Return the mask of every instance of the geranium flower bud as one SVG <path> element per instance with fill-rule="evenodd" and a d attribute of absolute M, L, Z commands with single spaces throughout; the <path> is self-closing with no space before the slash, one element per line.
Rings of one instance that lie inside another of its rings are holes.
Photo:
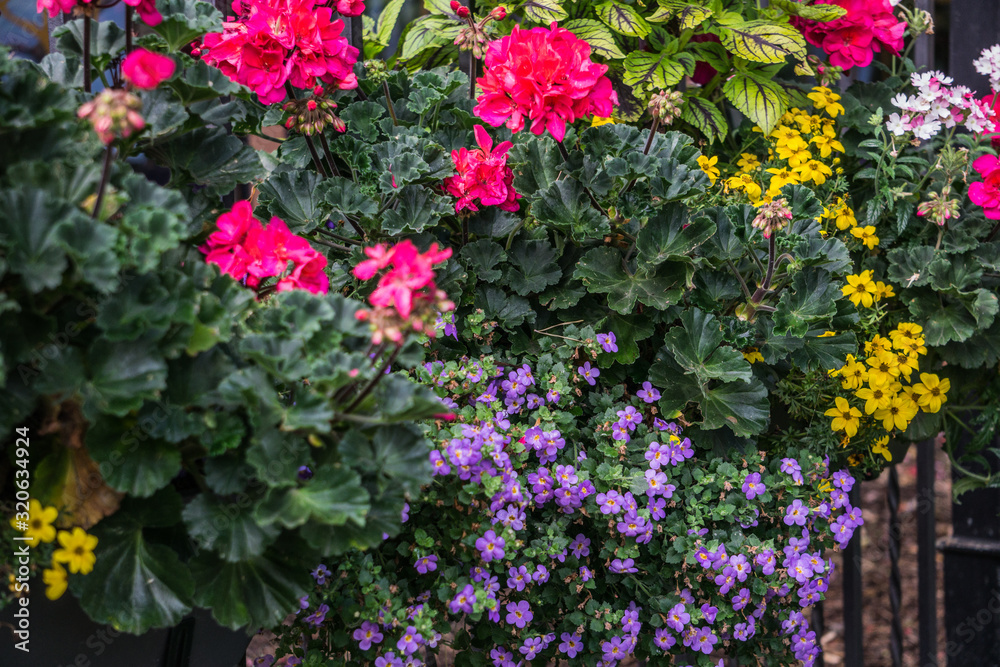
<path fill-rule="evenodd" d="M 495 20 L 499 21 L 505 19 L 507 15 L 507 10 L 502 5 L 495 8 L 490 12 L 490 16 Z"/>
<path fill-rule="evenodd" d="M 317 103 L 313 100 L 308 100 L 306 104 L 308 110 L 312 111 L 317 109 Z"/>
<path fill-rule="evenodd" d="M 470 10 L 466 6 L 461 6 L 457 8 L 456 13 L 459 18 L 468 18 L 470 15 Z"/>
<path fill-rule="evenodd" d="M 105 89 L 92 99 L 81 106 L 77 112 L 78 118 L 85 118 L 89 121 L 102 142 L 107 145 L 119 137 L 125 138 L 145 128 L 145 122 L 139 112 L 142 107 L 141 101 L 134 95 L 122 89 Z"/>
<path fill-rule="evenodd" d="M 313 91 L 312 91 L 314 96 L 320 96 L 324 95 L 325 91 L 323 87 L 323 86 L 318 85 L 314 87 Z"/>
<path fill-rule="evenodd" d="M 780 198 L 773 201 L 761 205 L 758 209 L 758 213 L 752 223 L 752 226 L 762 230 L 764 238 L 770 238 L 771 235 L 782 229 L 793 216 L 790 208 L 788 207 L 787 202 L 784 198 Z"/>
<path fill-rule="evenodd" d="M 451 0 L 450 5 L 451 9 L 456 12 L 462 5 L 456 0 Z"/>

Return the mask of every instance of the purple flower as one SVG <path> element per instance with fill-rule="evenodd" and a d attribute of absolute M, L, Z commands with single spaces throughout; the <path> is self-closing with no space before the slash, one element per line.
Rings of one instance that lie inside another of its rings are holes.
<path fill-rule="evenodd" d="M 596 379 L 600 374 L 600 370 L 596 367 L 592 367 L 589 361 L 580 366 L 577 370 L 591 386 L 596 385 Z"/>
<path fill-rule="evenodd" d="M 307 481 L 313 477 L 313 471 L 307 466 L 299 466 L 297 476 L 300 481 Z"/>
<path fill-rule="evenodd" d="M 786 514 L 783 520 L 787 526 L 797 525 L 801 526 L 805 525 L 809 512 L 808 507 L 803 504 L 800 499 L 795 499 L 786 509 Z"/>
<path fill-rule="evenodd" d="M 547 403 L 553 404 L 557 404 L 561 397 L 560 392 L 554 389 L 550 389 L 546 394 L 545 398 Z"/>
<path fill-rule="evenodd" d="M 690 621 L 690 616 L 683 603 L 678 603 L 671 608 L 667 614 L 666 625 L 678 632 L 682 632 L 684 628 Z"/>
<path fill-rule="evenodd" d="M 733 555 L 729 560 L 729 564 L 733 569 L 738 581 L 742 582 L 746 580 L 751 568 L 746 557 L 741 554 Z"/>
<path fill-rule="evenodd" d="M 570 544 L 570 550 L 573 556 L 579 559 L 589 556 L 590 552 L 589 546 L 592 542 L 582 534 L 578 534 Z"/>
<path fill-rule="evenodd" d="M 695 560 L 705 568 L 712 567 L 713 561 L 713 554 L 705 547 L 700 547 L 695 554 Z"/>
<path fill-rule="evenodd" d="M 438 450 L 433 450 L 429 456 L 433 469 L 433 475 L 446 475 L 451 472 L 451 468 L 446 460 Z"/>
<path fill-rule="evenodd" d="M 512 588 L 518 591 L 523 591 L 527 582 L 531 580 L 526 567 L 522 565 L 518 568 L 513 567 L 509 568 L 509 577 L 506 582 L 508 588 Z"/>
<path fill-rule="evenodd" d="M 519 628 L 524 628 L 533 618 L 529 603 L 523 600 L 517 603 L 508 603 L 506 606 L 507 613 L 506 622 L 514 624 Z"/>
<path fill-rule="evenodd" d="M 378 625 L 369 621 L 364 621 L 360 628 L 356 629 L 352 635 L 355 640 L 359 642 L 359 649 L 366 651 L 374 644 L 378 644 L 382 641 L 383 637 Z"/>
<path fill-rule="evenodd" d="M 752 619 L 748 622 L 735 623 L 733 630 L 733 637 L 740 641 L 747 641 L 755 635 L 755 625 Z"/>
<path fill-rule="evenodd" d="M 756 555 L 754 562 L 762 568 L 761 572 L 765 575 L 773 575 L 776 564 L 776 560 L 774 552 L 769 549 L 765 549 Z"/>
<path fill-rule="evenodd" d="M 543 564 L 538 564 L 534 573 L 532 577 L 535 582 L 540 584 L 548 581 L 550 577 L 549 571 Z"/>
<path fill-rule="evenodd" d="M 618 352 L 618 347 L 616 344 L 616 337 L 613 332 L 609 332 L 606 334 L 597 334 L 596 338 L 598 343 L 601 345 L 605 352 L 610 353 L 614 353 Z"/>
<path fill-rule="evenodd" d="M 593 574 L 591 570 L 586 566 L 581 566 L 579 569 L 580 574 L 583 582 L 587 582 L 593 578 Z"/>
<path fill-rule="evenodd" d="M 275 656 L 270 654 L 266 654 L 268 655 L 259 656 L 253 660 L 253 667 L 272 667 L 275 660 Z"/>
<path fill-rule="evenodd" d="M 606 493 L 598 493 L 595 499 L 599 506 L 602 514 L 617 514 L 622 510 L 623 500 L 621 494 L 614 490 L 611 490 Z"/>
<path fill-rule="evenodd" d="M 653 387 L 651 383 L 647 381 L 648 382 L 643 382 L 642 389 L 635 394 L 645 402 L 645 403 L 650 404 L 655 402 L 661 398 L 661 393 L 657 389 Z"/>
<path fill-rule="evenodd" d="M 308 597 L 308 595 L 307 595 L 300 598 L 299 601 L 300 606 L 300 610 L 304 610 L 308 608 L 309 604 Z"/>
<path fill-rule="evenodd" d="M 304 621 L 314 627 L 317 627 L 322 624 L 329 609 L 328 605 L 322 603 L 313 614 L 306 617 Z"/>
<path fill-rule="evenodd" d="M 472 584 L 468 584 L 449 602 L 449 607 L 452 613 L 472 613 L 473 609 L 473 604 L 476 599 L 475 590 Z"/>
<path fill-rule="evenodd" d="M 637 425 L 641 423 L 642 419 L 642 415 L 632 406 L 627 406 L 624 410 L 620 410 L 616 413 L 619 418 L 618 422 L 621 426 L 625 427 L 630 431 L 634 431 Z"/>
<path fill-rule="evenodd" d="M 726 566 L 720 574 L 716 575 L 714 579 L 716 585 L 720 586 L 719 592 L 724 595 L 727 594 L 734 584 L 736 580 L 733 568 Z"/>
<path fill-rule="evenodd" d="M 842 516 L 846 516 L 851 525 L 855 528 L 859 527 L 865 523 L 860 508 L 852 507 L 845 507 L 845 514 Z"/>
<path fill-rule="evenodd" d="M 315 580 L 318 585 L 325 585 L 327 577 L 331 576 L 331 573 L 325 565 L 326 564 L 320 564 L 316 569 L 311 572 L 311 575 Z"/>
<path fill-rule="evenodd" d="M 855 528 L 846 515 L 841 515 L 831 524 L 830 528 L 835 540 L 843 548 L 849 543 Z"/>
<path fill-rule="evenodd" d="M 701 610 L 704 618 L 707 623 L 713 624 L 715 621 L 718 612 L 718 608 L 707 603 L 701 605 Z"/>
<path fill-rule="evenodd" d="M 296 656 L 292 656 L 287 659 L 285 663 L 285 667 L 300 667 L 302 664 L 302 659 Z"/>
<path fill-rule="evenodd" d="M 533 660 L 539 651 L 543 650 L 542 643 L 542 638 L 538 637 L 526 639 L 523 645 L 517 650 L 524 655 L 526 660 Z"/>
<path fill-rule="evenodd" d="M 658 628 L 655 632 L 654 644 L 659 648 L 664 651 L 668 650 L 676 644 L 676 639 L 667 628 Z"/>
<path fill-rule="evenodd" d="M 564 633 L 561 634 L 561 642 L 558 647 L 559 651 L 565 654 L 570 658 L 575 658 L 578 652 L 582 651 L 581 637 L 576 634 Z"/>
<path fill-rule="evenodd" d="M 397 643 L 397 648 L 402 651 L 407 655 L 410 655 L 417 651 L 419 647 L 423 642 L 423 637 L 416 630 L 415 626 L 408 626 L 402 636 Z"/>
<path fill-rule="evenodd" d="M 436 555 L 429 555 L 419 558 L 416 562 L 414 566 L 420 574 L 425 574 L 429 571 L 433 571 L 437 569 L 437 561 L 438 559 Z"/>
<path fill-rule="evenodd" d="M 832 478 L 834 486 L 841 489 L 845 492 L 849 493 L 853 487 L 855 480 L 847 471 L 843 470 L 833 474 Z"/>
<path fill-rule="evenodd" d="M 614 559 L 611 563 L 609 568 L 612 573 L 634 573 L 639 571 L 634 566 L 634 559 L 630 558 L 623 559 Z"/>
<path fill-rule="evenodd" d="M 376 659 L 375 663 L 376 667 L 403 667 L 403 661 L 396 657 L 395 653 L 390 651 L 383 656 Z"/>
<path fill-rule="evenodd" d="M 766 487 L 761 480 L 761 474 L 755 472 L 747 476 L 742 486 L 742 491 L 745 493 L 748 500 L 752 500 L 758 496 L 762 495 L 766 492 Z"/>
<path fill-rule="evenodd" d="M 697 632 L 692 642 L 691 648 L 696 651 L 700 651 L 707 655 L 711 653 L 715 644 L 718 640 L 717 636 L 712 632 L 710 628 L 700 628 Z"/>
<path fill-rule="evenodd" d="M 665 512 L 666 500 L 662 498 L 651 498 L 648 507 L 651 519 L 655 521 L 661 520 L 665 518 L 666 514 Z"/>
<path fill-rule="evenodd" d="M 735 611 L 738 611 L 746 607 L 750 600 L 750 592 L 748 588 L 741 588 L 732 601 L 732 606 Z"/>
<path fill-rule="evenodd" d="M 502 559 L 505 555 L 504 547 L 506 546 L 505 540 L 501 537 L 497 536 L 493 530 L 488 530 L 483 537 L 477 539 L 475 545 L 481 554 L 484 561 L 488 563 L 495 559 Z"/>
<path fill-rule="evenodd" d="M 780 467 L 780 471 L 792 476 L 793 480 L 796 484 L 800 485 L 804 482 L 801 472 L 801 468 L 798 462 L 792 458 L 783 458 L 782 463 Z"/>
<path fill-rule="evenodd" d="M 632 610 L 630 611 L 626 611 L 621 621 L 622 625 L 622 630 L 631 635 L 637 635 L 641 629 L 642 623 L 638 621 L 638 610 Z"/>
<path fill-rule="evenodd" d="M 609 641 L 603 642 L 601 646 L 603 653 L 603 660 L 607 662 L 616 662 L 623 658 L 627 653 L 627 652 L 622 645 L 622 639 L 616 636 Z"/>

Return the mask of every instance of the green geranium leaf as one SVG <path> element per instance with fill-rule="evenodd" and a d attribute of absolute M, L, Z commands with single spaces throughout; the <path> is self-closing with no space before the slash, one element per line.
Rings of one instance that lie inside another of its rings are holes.
<path fill-rule="evenodd" d="M 650 28 L 643 18 L 629 5 L 610 0 L 597 5 L 593 8 L 598 17 L 614 31 L 620 34 L 641 39 L 646 37 L 649 33 Z"/>
<path fill-rule="evenodd" d="M 196 184 L 204 186 L 213 194 L 218 195 L 231 191 L 235 185 L 256 180 L 262 175 L 263 167 L 255 151 L 235 137 L 227 134 L 221 129 L 199 128 L 150 147 L 148 151 L 155 158 L 188 178 Z"/>
<path fill-rule="evenodd" d="M 696 96 L 686 96 L 685 102 L 682 109 L 681 118 L 696 128 L 708 138 L 710 144 L 716 141 L 722 141 L 728 134 L 729 126 L 722 112 L 714 103 Z"/>
<path fill-rule="evenodd" d="M 140 91 L 143 107 L 142 114 L 148 129 L 148 138 L 154 140 L 170 133 L 182 126 L 189 117 L 184 105 L 177 101 L 166 87 Z"/>
<path fill-rule="evenodd" d="M 692 221 L 688 220 L 686 206 L 671 203 L 659 210 L 640 231 L 636 239 L 636 247 L 640 261 L 650 265 L 658 265 L 668 260 L 677 260 L 688 261 L 692 253 L 716 233 L 716 224 L 709 217 L 699 217 Z"/>
<path fill-rule="evenodd" d="M 506 273 L 507 283 L 517 294 L 524 296 L 542 291 L 546 287 L 558 283 L 562 276 L 562 271 L 556 263 L 558 255 L 554 247 L 546 240 L 534 240 L 517 243 L 511 251 L 509 260 L 513 268 Z"/>
<path fill-rule="evenodd" d="M 980 263 L 973 257 L 966 255 L 951 256 L 946 258 L 942 256 L 932 261 L 928 268 L 932 278 L 931 287 L 938 291 L 944 292 L 955 291 L 962 291 L 974 286 L 980 286 L 984 270 Z"/>
<path fill-rule="evenodd" d="M 256 471 L 257 477 L 272 487 L 281 487 L 294 486 L 297 482 L 298 469 L 309 462 L 308 446 L 300 435 L 284 433 L 275 429 L 270 429 L 257 436 L 247 450 L 246 460 Z"/>
<path fill-rule="evenodd" d="M 473 270 L 480 279 L 486 282 L 494 282 L 500 278 L 502 274 L 500 270 L 495 268 L 500 262 L 506 259 L 506 254 L 500 245 L 487 239 L 482 239 L 463 246 L 459 255 L 468 262 L 469 268 Z"/>
<path fill-rule="evenodd" d="M 164 487 L 181 471 L 181 458 L 178 446 L 162 440 L 149 438 L 136 419 L 123 420 L 103 415 L 87 430 L 86 443 L 91 456 L 101 467 L 102 476 L 111 487 L 133 496 L 147 497 Z"/>
<path fill-rule="evenodd" d="M 88 350 L 88 361 L 90 369 L 90 379 L 85 388 L 86 399 L 83 413 L 94 420 L 101 411 L 121 416 L 132 410 L 138 409 L 145 398 L 155 398 L 166 385 L 166 363 L 149 342 L 141 338 L 133 341 L 123 342 L 112 342 L 105 339 L 97 339 Z"/>
<path fill-rule="evenodd" d="M 477 290 L 474 304 L 476 308 L 482 309 L 486 319 L 499 322 L 502 327 L 509 329 L 519 326 L 526 321 L 534 321 L 535 314 L 527 300 L 519 296 L 509 295 L 499 289 L 492 286 L 487 286 L 481 290 Z"/>
<path fill-rule="evenodd" d="M 257 523 L 254 514 L 255 503 L 231 501 L 202 492 L 184 507 L 182 516 L 187 526 L 188 533 L 202 548 L 214 551 L 228 562 L 242 561 L 262 554 L 267 547 L 274 542 L 280 531 L 279 527 Z"/>
<path fill-rule="evenodd" d="M 400 487 L 408 493 L 414 493 L 431 479 L 432 470 L 428 457 L 430 446 L 428 442 L 415 427 L 404 424 L 380 427 L 371 439 L 376 467 L 384 475 L 392 480 L 391 485 Z"/>
<path fill-rule="evenodd" d="M 620 251 L 612 248 L 602 247 L 591 250 L 582 257 L 575 270 L 574 276 L 582 280 L 590 292 L 608 294 L 608 305 L 619 313 L 626 314 L 632 311 L 637 301 L 661 309 L 678 302 L 682 296 L 687 278 L 687 270 L 684 264 L 673 262 L 665 262 L 652 270 L 626 272 Z"/>
<path fill-rule="evenodd" d="M 332 178 L 324 181 L 318 188 L 325 203 L 342 216 L 357 214 L 367 217 L 375 215 L 378 210 L 378 204 L 372 198 L 361 191 L 352 180 L 341 178 Z"/>
<path fill-rule="evenodd" d="M 399 192 L 399 202 L 397 208 L 387 210 L 383 213 L 382 224 L 383 230 L 389 234 L 396 235 L 406 232 L 418 233 L 435 224 L 444 216 L 452 212 L 453 207 L 445 197 L 435 194 L 428 188 L 416 185 L 406 185 Z"/>
<path fill-rule="evenodd" d="M 315 469 L 313 478 L 298 486 L 283 488 L 271 488 L 254 516 L 265 526 L 281 525 L 287 528 L 296 528 L 311 519 L 332 526 L 340 526 L 350 521 L 363 526 L 369 506 L 369 494 L 361 484 L 360 477 L 352 470 L 330 466 Z"/>
<path fill-rule="evenodd" d="M 59 241 L 59 227 L 68 219 L 75 217 L 78 213 L 69 203 L 55 199 L 42 189 L 17 189 L 7 188 L 0 190 L 0 205 L 5 213 L 0 218 L 0 245 L 7 248 L 7 263 L 9 272 L 20 274 L 27 289 L 33 293 L 58 286 L 62 281 L 62 276 L 67 264 L 65 252 Z"/>
<path fill-rule="evenodd" d="M 747 382 L 731 382 L 720 385 L 706 392 L 700 404 L 704 419 L 702 427 L 711 430 L 726 426 L 739 436 L 748 437 L 761 433 L 769 423 L 770 407 L 767 397 L 767 390 L 760 381 L 755 378 Z"/>
<path fill-rule="evenodd" d="M 932 292 L 928 293 L 921 290 L 905 291 L 900 298 L 907 306 L 915 321 L 923 326 L 927 346 L 939 346 L 949 342 L 961 342 L 973 335 L 977 327 L 975 318 L 967 309 L 959 307 L 955 302 Z"/>
<path fill-rule="evenodd" d="M 89 283 L 104 293 L 111 292 L 119 283 L 120 264 L 114 249 L 119 237 L 114 227 L 99 223 L 78 212 L 74 212 L 58 230 L 59 241 L 72 259 L 74 270 L 72 275 L 75 280 Z"/>
<path fill-rule="evenodd" d="M 156 26 L 152 26 L 152 30 L 161 36 L 168 43 L 168 51 L 175 52 L 209 32 L 218 31 L 223 19 L 222 15 L 211 3 L 198 0 L 159 0 L 158 8 L 163 16 L 163 21 Z"/>
<path fill-rule="evenodd" d="M 535 197 L 555 183 L 560 171 L 559 166 L 563 161 L 555 141 L 547 136 L 539 137 L 529 136 L 525 142 L 515 144 L 509 152 L 509 162 L 515 174 L 514 185 L 517 192 L 529 197 Z"/>
<path fill-rule="evenodd" d="M 595 238 L 600 237 L 610 232 L 610 224 L 607 218 L 594 209 L 582 184 L 576 179 L 557 180 L 541 194 L 539 199 L 532 207 L 532 213 L 539 222 L 568 233 L 575 239 Z"/>
<path fill-rule="evenodd" d="M 728 23 L 719 33 L 722 45 L 730 52 L 747 60 L 763 63 L 781 63 L 789 56 L 802 60 L 806 59 L 805 41 L 801 33 L 790 25 L 772 23 L 768 21 L 759 20 L 736 24 Z"/>
<path fill-rule="evenodd" d="M 794 274 L 790 288 L 783 290 L 774 315 L 774 335 L 804 336 L 813 323 L 828 321 L 835 314 L 837 309 L 835 301 L 841 296 L 841 290 L 827 271 L 809 268 Z"/>
<path fill-rule="evenodd" d="M 211 608 L 213 617 L 222 625 L 234 630 L 247 626 L 251 628 L 276 626 L 290 613 L 298 609 L 298 600 L 312 589 L 313 582 L 308 572 L 316 565 L 310 558 L 312 551 L 296 539 L 288 536 L 277 546 L 272 547 L 262 555 L 241 562 L 228 563 L 208 552 L 203 552 L 190 563 L 190 571 L 196 585 L 195 600 L 199 606 Z"/>
<path fill-rule="evenodd" d="M 316 172 L 304 170 L 288 171 L 272 176 L 259 185 L 260 200 L 269 215 L 283 219 L 293 233 L 300 234 L 311 231 L 326 221 L 330 212 L 324 205 L 324 194 L 318 188 L 323 179 Z"/>
<path fill-rule="evenodd" d="M 742 353 L 726 345 L 721 345 L 724 336 L 719 323 L 715 316 L 704 312 L 696 308 L 690 308 L 681 314 L 681 324 L 669 330 L 665 338 L 665 346 L 673 355 L 678 364 L 687 372 L 695 375 L 700 383 L 704 383 L 711 379 L 719 379 L 729 382 L 736 380 L 750 381 L 752 374 L 750 364 L 744 359 Z"/>
<path fill-rule="evenodd" d="M 599 21 L 591 19 L 575 19 L 562 23 L 560 27 L 567 29 L 579 38 L 587 42 L 594 53 L 607 59 L 618 59 L 625 58 L 625 54 L 619 48 L 611 31 Z"/>
<path fill-rule="evenodd" d="M 733 105 L 764 131 L 765 135 L 771 132 L 786 109 L 788 104 L 787 95 L 780 85 L 755 74 L 744 72 L 736 72 L 723 86 L 723 92 Z"/>
<path fill-rule="evenodd" d="M 887 253 L 889 264 L 888 277 L 891 283 L 903 288 L 925 286 L 933 277 L 928 269 L 935 257 L 936 252 L 933 247 L 925 246 L 919 246 L 910 248 L 894 248 Z"/>
<path fill-rule="evenodd" d="M 123 516 L 113 516 L 102 521 L 90 531 L 98 538 L 95 568 L 86 576 L 70 577 L 71 588 L 79 598 L 81 606 L 95 622 L 112 625 L 122 632 L 141 634 L 151 629 L 175 626 L 192 610 L 194 582 L 190 571 L 172 548 L 145 540 L 141 525 Z"/>

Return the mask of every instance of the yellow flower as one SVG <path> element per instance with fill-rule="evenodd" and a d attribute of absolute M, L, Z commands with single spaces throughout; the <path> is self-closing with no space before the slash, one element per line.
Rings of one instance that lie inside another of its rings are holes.
<path fill-rule="evenodd" d="M 29 516 L 27 529 L 23 531 L 25 537 L 31 538 L 23 541 L 34 547 L 40 542 L 52 542 L 56 536 L 56 529 L 51 525 L 55 520 L 58 513 L 55 507 L 44 508 L 37 499 L 29 499 Z M 16 515 L 10 522 L 13 528 L 20 530 Z"/>
<path fill-rule="evenodd" d="M 908 378 L 913 371 L 917 370 L 918 364 L 918 358 L 916 354 L 912 354 L 908 351 L 903 351 L 896 353 L 897 365 L 902 375 Z"/>
<path fill-rule="evenodd" d="M 892 285 L 880 281 L 876 281 L 876 300 L 882 301 L 880 300 L 891 298 L 895 296 L 894 289 Z"/>
<path fill-rule="evenodd" d="M 55 600 L 61 597 L 67 588 L 68 582 L 68 575 L 65 569 L 59 564 L 54 562 L 52 569 L 45 569 L 42 573 L 43 582 L 46 586 L 45 596 L 50 600 Z"/>
<path fill-rule="evenodd" d="M 705 174 L 708 175 L 712 185 L 714 185 L 720 176 L 720 170 L 714 166 L 718 163 L 718 157 L 714 156 L 710 158 L 703 155 L 697 158 L 698 165 Z"/>
<path fill-rule="evenodd" d="M 836 212 L 835 223 L 838 229 L 842 231 L 857 226 L 857 221 L 853 210 L 848 206 L 844 205 Z"/>
<path fill-rule="evenodd" d="M 743 173 L 726 179 L 726 186 L 732 189 L 744 191 L 751 200 L 755 201 L 759 199 L 762 193 L 762 187 L 756 183 L 751 175 Z"/>
<path fill-rule="evenodd" d="M 801 182 L 796 174 L 790 170 L 778 168 L 771 168 L 766 170 L 773 175 L 769 184 L 768 193 L 778 194 L 783 186 L 789 184 L 798 184 Z"/>
<path fill-rule="evenodd" d="M 806 96 L 813 102 L 814 107 L 819 110 L 824 110 L 832 119 L 845 112 L 844 106 L 839 103 L 841 97 L 832 91 L 829 87 L 814 87 L 812 92 Z"/>
<path fill-rule="evenodd" d="M 831 430 L 835 432 L 843 430 L 849 437 L 853 437 L 857 432 L 862 414 L 857 408 L 850 406 L 846 399 L 842 397 L 835 397 L 835 407 L 828 410 L 823 414 L 833 417 L 831 425 Z"/>
<path fill-rule="evenodd" d="M 812 159 L 812 154 L 807 150 L 791 150 L 779 148 L 777 152 L 779 158 L 787 160 L 789 168 L 795 171 L 801 166 Z"/>
<path fill-rule="evenodd" d="M 863 244 L 870 249 L 874 249 L 879 243 L 879 239 L 876 235 L 876 227 L 869 225 L 864 227 L 855 227 L 851 230 L 851 234 L 856 238 L 862 241 Z"/>
<path fill-rule="evenodd" d="M 802 137 L 799 131 L 793 128 L 785 126 L 779 126 L 771 136 L 775 139 L 777 149 L 783 148 L 792 151 L 807 150 L 808 144 Z"/>
<path fill-rule="evenodd" d="M 886 461 L 892 461 L 892 455 L 890 451 L 886 446 L 889 440 L 889 436 L 884 436 L 878 439 L 872 446 L 872 453 L 882 455 Z"/>
<path fill-rule="evenodd" d="M 890 332 L 890 337 L 894 334 L 915 337 L 919 335 L 922 331 L 922 326 L 914 323 L 904 322 L 899 324 L 893 332 Z"/>
<path fill-rule="evenodd" d="M 898 366 L 898 359 L 893 353 L 883 350 L 879 350 L 866 360 L 870 368 L 869 373 L 869 383 L 873 377 L 877 383 L 884 383 L 892 381 L 900 375 L 900 370 Z"/>
<path fill-rule="evenodd" d="M 844 296 L 848 296 L 855 306 L 872 307 L 874 300 L 874 296 L 876 291 L 875 286 L 871 279 L 871 271 L 867 270 L 858 275 L 848 275 L 847 280 L 848 284 L 841 288 Z"/>
<path fill-rule="evenodd" d="M 924 412 L 933 413 L 937 413 L 940 409 L 942 404 L 947 402 L 946 392 L 950 389 L 950 380 L 946 378 L 942 380 L 935 374 L 920 373 L 920 378 L 921 382 L 917 384 L 913 385 L 913 391 L 917 396 L 917 404 Z"/>
<path fill-rule="evenodd" d="M 872 414 L 877 410 L 889 407 L 893 392 L 890 391 L 888 382 L 881 383 L 869 380 L 869 386 L 858 389 L 855 395 L 866 402 L 864 408 L 865 414 Z"/>
<path fill-rule="evenodd" d="M 834 150 L 841 153 L 845 152 L 843 144 L 834 137 L 827 136 L 826 134 L 819 134 L 813 136 L 810 141 L 819 149 L 821 158 L 826 158 L 830 156 Z"/>
<path fill-rule="evenodd" d="M 595 115 L 592 118 L 591 127 L 595 127 L 608 124 L 615 124 L 614 118 L 608 117 L 603 117 Z"/>
<path fill-rule="evenodd" d="M 765 361 L 763 357 L 756 347 L 752 347 L 743 352 L 744 357 L 748 362 L 752 364 L 759 361 L 761 362 Z"/>
<path fill-rule="evenodd" d="M 905 430 L 910 421 L 917 413 L 917 406 L 909 400 L 901 395 L 898 394 L 892 398 L 888 407 L 876 410 L 874 414 L 875 418 L 882 421 L 883 427 L 886 431 L 892 431 L 894 427 L 901 431 Z"/>
<path fill-rule="evenodd" d="M 832 176 L 832 170 L 826 165 L 818 161 L 810 159 L 796 168 L 795 171 L 799 174 L 803 181 L 811 180 L 818 185 L 822 185 L 826 181 L 828 176 Z"/>
<path fill-rule="evenodd" d="M 842 378 L 842 387 L 846 389 L 858 389 L 867 378 L 867 369 L 863 364 L 854 359 L 853 355 L 848 355 L 848 363 L 840 369 L 840 374 Z"/>
<path fill-rule="evenodd" d="M 737 165 L 743 172 L 751 172 L 757 170 L 760 166 L 760 161 L 758 157 L 749 153 L 741 153 L 741 158 L 737 161 Z"/>
<path fill-rule="evenodd" d="M 878 351 L 891 351 L 892 347 L 891 341 L 877 334 L 870 340 L 865 342 L 865 352 L 870 355 Z"/>
<path fill-rule="evenodd" d="M 70 572 L 75 573 L 87 574 L 92 571 L 96 558 L 93 551 L 97 544 L 98 537 L 87 534 L 82 528 L 74 527 L 72 531 L 59 531 L 57 537 L 61 548 L 56 550 L 53 554 L 53 562 L 68 564 Z"/>

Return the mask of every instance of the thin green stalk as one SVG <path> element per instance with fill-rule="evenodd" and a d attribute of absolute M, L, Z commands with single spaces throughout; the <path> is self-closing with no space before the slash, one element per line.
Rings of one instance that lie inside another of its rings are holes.
<path fill-rule="evenodd" d="M 398 126 L 399 125 L 394 109 L 393 103 L 387 81 L 383 81 L 382 84 L 388 110 L 394 126 Z"/>
<path fill-rule="evenodd" d="M 375 375 L 356 398 L 353 400 L 346 410 L 347 413 L 352 413 L 357 406 L 372 392 L 377 384 L 385 374 L 397 357 L 402 349 L 402 345 L 397 345 L 381 367 L 378 370 Z"/>
<path fill-rule="evenodd" d="M 113 150 L 110 144 L 105 148 L 105 156 L 103 164 L 101 179 L 99 186 L 95 203 L 91 215 L 94 220 L 98 219 L 106 190 L 109 182 L 110 174 L 113 158 Z"/>
<path fill-rule="evenodd" d="M 323 148 L 328 166 L 333 176 L 337 177 L 341 176 L 331 152 L 324 132 L 320 132 L 319 135 L 322 148 Z"/>

